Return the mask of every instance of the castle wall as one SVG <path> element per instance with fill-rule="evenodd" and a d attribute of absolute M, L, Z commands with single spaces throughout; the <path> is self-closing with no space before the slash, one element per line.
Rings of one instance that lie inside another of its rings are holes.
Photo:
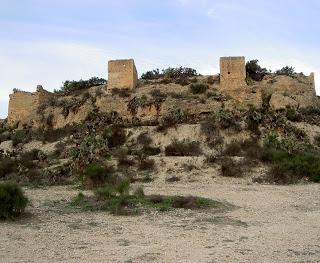
<path fill-rule="evenodd" d="M 27 124 L 31 122 L 35 119 L 37 112 L 39 106 L 47 101 L 53 94 L 42 89 L 41 89 L 34 93 L 28 92 L 17 92 L 10 95 L 8 115 L 8 123 L 11 127 L 18 123 L 21 124 Z"/>
<path fill-rule="evenodd" d="M 113 60 L 108 62 L 108 90 L 115 89 L 113 88 L 124 89 L 132 89 L 136 87 L 138 81 L 138 77 L 137 72 L 134 61 L 133 59 L 130 59 L 126 60 Z"/>

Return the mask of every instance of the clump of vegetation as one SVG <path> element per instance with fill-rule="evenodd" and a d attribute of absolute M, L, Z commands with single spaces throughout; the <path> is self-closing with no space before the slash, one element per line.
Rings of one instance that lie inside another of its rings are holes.
<path fill-rule="evenodd" d="M 91 87 L 102 85 L 104 85 L 106 84 L 106 80 L 102 78 L 94 77 L 88 80 L 70 81 L 68 81 L 68 80 L 63 83 L 63 87 L 60 88 L 60 90 L 55 90 L 55 93 L 65 94 L 69 94 L 76 91 L 87 89 Z"/>
<path fill-rule="evenodd" d="M 167 96 L 168 95 L 162 92 L 158 89 L 154 89 L 149 93 L 155 98 L 165 99 Z"/>
<path fill-rule="evenodd" d="M 268 161 L 276 165 L 282 169 L 281 171 L 286 171 L 286 174 L 294 175 L 298 179 L 305 177 L 314 182 L 320 182 L 320 157 L 319 153 L 314 152 L 310 151 L 298 151 L 291 154 L 282 150 L 270 150 L 270 151 L 267 157 Z"/>
<path fill-rule="evenodd" d="M 103 138 L 107 140 L 108 142 L 108 146 L 111 148 L 115 148 L 121 146 L 126 142 L 127 138 L 126 131 L 121 127 L 117 126 L 113 126 L 105 129 L 103 133 Z"/>
<path fill-rule="evenodd" d="M 166 156 L 199 156 L 202 152 L 199 142 L 195 141 L 182 140 L 184 141 L 173 140 L 172 143 L 165 147 L 165 152 Z"/>
<path fill-rule="evenodd" d="M 296 75 L 295 68 L 293 67 L 286 66 L 281 69 L 276 71 L 275 72 L 276 75 L 281 75 L 290 76 L 292 77 L 295 73 Z"/>
<path fill-rule="evenodd" d="M 190 89 L 193 94 L 200 94 L 204 93 L 208 90 L 209 86 L 205 84 L 199 83 L 194 83 L 196 84 L 191 84 Z"/>
<path fill-rule="evenodd" d="M 104 210 L 109 212 L 114 215 L 126 215 L 137 214 L 143 211 L 153 210 L 164 211 L 175 209 L 204 209 L 217 208 L 223 206 L 223 205 L 215 201 L 209 199 L 191 196 L 173 196 L 151 195 L 145 195 L 142 187 L 140 187 L 131 194 L 130 193 L 130 181 L 125 180 L 114 186 L 109 185 L 102 188 L 96 189 L 94 197 L 88 197 L 81 193 L 71 201 L 71 205 L 77 207 L 81 207 L 87 210 L 89 209 L 94 210 Z"/>
<path fill-rule="evenodd" d="M 215 115 L 211 115 L 213 116 L 208 117 L 205 121 L 201 122 L 201 133 L 205 135 L 206 136 L 206 140 L 208 144 L 211 148 L 213 148 L 217 146 L 221 146 L 223 144 L 224 140 L 224 139 L 220 134 L 219 128 L 219 124 Z"/>
<path fill-rule="evenodd" d="M 18 164 L 16 160 L 12 159 L 9 157 L 5 157 L 1 159 L 0 160 L 0 177 L 1 179 L 4 178 L 12 173 L 15 173 L 18 167 Z"/>
<path fill-rule="evenodd" d="M 26 143 L 30 141 L 31 139 L 31 135 L 29 130 L 27 129 L 23 129 L 19 130 L 16 130 L 12 136 L 12 143 L 13 147 L 15 147 L 19 144 L 22 143 Z"/>
<path fill-rule="evenodd" d="M 140 134 L 137 138 L 137 142 L 142 145 L 144 146 L 148 146 L 152 143 L 152 139 L 148 133 L 146 132 L 144 132 Z"/>
<path fill-rule="evenodd" d="M 25 196 L 22 190 L 16 183 L 10 182 L 2 182 L 4 183 L 0 183 L 0 219 L 12 219 L 19 216 L 23 213 L 25 208 L 28 203 L 28 199 Z"/>
<path fill-rule="evenodd" d="M 149 158 L 141 157 L 143 158 L 139 158 L 139 164 L 138 166 L 139 170 L 143 171 L 148 170 L 149 170 L 149 171 L 154 169 L 155 167 L 155 161 L 152 159 L 147 159 Z"/>
<path fill-rule="evenodd" d="M 227 144 L 224 150 L 224 154 L 230 156 L 239 156 L 242 151 L 242 146 L 239 142 L 234 140 L 234 141 L 230 142 L 232 143 Z"/>
<path fill-rule="evenodd" d="M 127 89 L 123 89 L 113 88 L 112 91 L 112 95 L 116 95 L 122 98 L 127 98 L 131 96 L 131 90 Z"/>
<path fill-rule="evenodd" d="M 222 129 L 233 129 L 237 131 L 240 131 L 241 129 L 240 123 L 238 122 L 239 116 L 235 113 L 237 112 L 232 112 L 229 110 L 222 109 L 217 113 L 216 118 L 217 122 L 219 123 L 219 127 Z"/>
<path fill-rule="evenodd" d="M 92 164 L 85 168 L 83 172 L 83 184 L 89 188 L 95 188 L 103 186 L 112 183 L 110 184 L 115 184 L 115 181 L 116 183 L 118 179 L 115 173 L 115 169 L 111 166 L 104 166 L 96 164 Z"/>
<path fill-rule="evenodd" d="M 157 79 L 162 78 L 178 79 L 182 77 L 191 77 L 198 76 L 198 74 L 196 70 L 191 68 L 184 67 L 174 68 L 170 68 L 170 67 L 166 69 L 163 69 L 161 74 L 159 69 L 154 69 L 156 70 L 149 71 L 143 74 L 142 74 L 141 78 L 145 80 L 153 80 Z"/>
<path fill-rule="evenodd" d="M 244 172 L 243 169 L 242 164 L 236 162 L 231 158 L 224 158 L 220 161 L 222 162 L 221 168 L 222 176 L 227 177 L 242 177 Z"/>
<path fill-rule="evenodd" d="M 170 128 L 175 126 L 180 123 L 182 123 L 186 121 L 188 117 L 185 111 L 184 111 L 179 108 L 175 108 L 177 109 L 172 109 L 167 115 L 162 118 L 160 123 L 156 130 L 159 132 L 165 132 Z"/>
<path fill-rule="evenodd" d="M 301 179 L 301 176 L 294 173 L 293 171 L 289 170 L 281 165 L 272 165 L 270 169 L 267 173 L 267 174 L 261 177 L 256 178 L 255 177 L 253 181 L 259 183 L 278 184 L 283 185 L 294 184 L 298 183 Z"/>
<path fill-rule="evenodd" d="M 260 61 L 256 60 L 251 60 L 246 63 L 246 67 L 247 77 L 249 77 L 253 80 L 257 81 L 261 81 L 264 77 L 266 75 L 270 73 L 270 71 L 265 68 L 263 68 L 257 63 Z"/>

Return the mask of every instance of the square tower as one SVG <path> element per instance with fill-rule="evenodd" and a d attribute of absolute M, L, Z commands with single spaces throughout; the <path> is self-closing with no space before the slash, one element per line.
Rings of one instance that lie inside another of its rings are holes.
<path fill-rule="evenodd" d="M 122 89 L 132 89 L 136 87 L 138 80 L 137 72 L 134 61 L 133 59 L 124 59 L 122 60 L 112 60 L 108 62 L 108 90 L 111 90 L 115 88 Z"/>
<path fill-rule="evenodd" d="M 220 60 L 220 84 L 222 89 L 228 90 L 232 90 L 244 87 L 246 84 L 246 74 L 245 61 L 245 57 L 221 57 Z"/>

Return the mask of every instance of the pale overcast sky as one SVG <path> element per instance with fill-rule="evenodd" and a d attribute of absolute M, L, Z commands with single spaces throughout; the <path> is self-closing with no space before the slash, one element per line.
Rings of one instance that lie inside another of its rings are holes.
<path fill-rule="evenodd" d="M 259 59 L 261 65 L 274 70 L 286 65 L 294 66 L 298 72 L 303 72 L 308 75 L 312 72 L 316 72 L 316 82 L 320 77 L 320 59 L 319 55 L 320 37 L 320 0 L 270 0 L 266 1 L 238 0 L 165 0 L 157 1 L 139 0 L 0 0 L 0 118 L 7 117 L 8 97 L 13 88 L 34 92 L 37 84 L 41 84 L 48 90 L 59 88 L 65 80 L 85 79 L 95 76 L 107 78 L 107 60 L 121 58 L 134 58 L 140 74 L 150 69 L 171 66 L 191 66 L 203 74 L 215 74 L 219 72 L 218 61 L 220 56 L 244 55 L 248 59 Z M 320 93 L 320 86 L 317 81 L 317 93 Z"/>

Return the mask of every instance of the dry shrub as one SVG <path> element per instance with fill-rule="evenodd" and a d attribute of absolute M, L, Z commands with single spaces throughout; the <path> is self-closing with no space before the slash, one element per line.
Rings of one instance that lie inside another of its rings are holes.
<path fill-rule="evenodd" d="M 147 146 L 151 144 L 152 143 L 152 139 L 148 134 L 147 132 L 144 132 L 140 134 L 137 138 L 137 142 L 142 145 L 145 146 Z"/>
<path fill-rule="evenodd" d="M 199 156 L 202 152 L 201 148 L 200 147 L 200 143 L 197 141 L 191 141 L 185 140 L 181 141 L 173 140 L 171 144 L 165 147 L 165 152 L 166 156 Z"/>
<path fill-rule="evenodd" d="M 243 176 L 244 172 L 243 169 L 242 164 L 236 162 L 230 158 L 224 158 L 220 161 L 222 162 L 221 168 L 222 176 L 227 177 L 234 177 L 238 178 Z"/>
<path fill-rule="evenodd" d="M 256 178 L 255 177 L 254 182 L 260 183 L 277 184 L 282 185 L 295 184 L 301 180 L 302 178 L 291 170 L 290 170 L 283 166 L 279 165 L 272 165 L 272 166 L 265 176 Z"/>

